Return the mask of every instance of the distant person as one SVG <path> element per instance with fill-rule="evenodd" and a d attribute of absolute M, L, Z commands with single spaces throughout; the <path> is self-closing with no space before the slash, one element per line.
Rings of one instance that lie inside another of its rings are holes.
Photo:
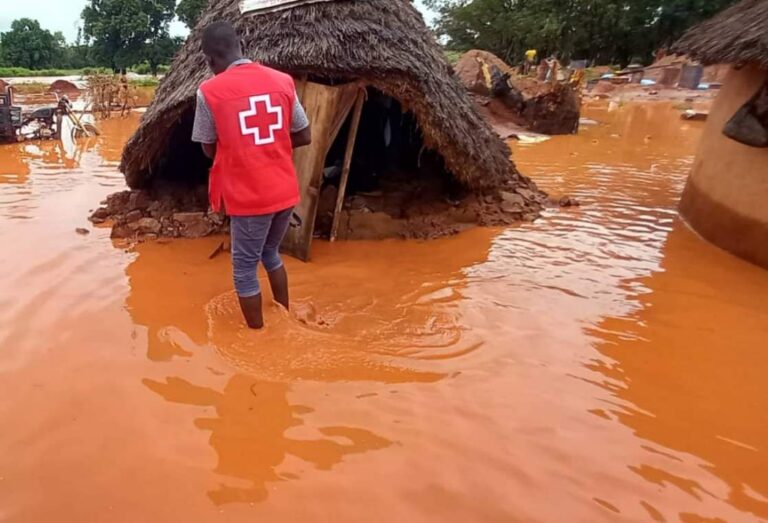
<path fill-rule="evenodd" d="M 530 49 L 525 52 L 524 68 L 523 75 L 529 75 L 533 67 L 535 67 L 537 56 L 537 49 Z"/>
<path fill-rule="evenodd" d="M 130 112 L 129 103 L 129 82 L 126 69 L 122 69 L 120 73 L 119 81 L 118 98 L 119 103 L 121 107 L 121 117 L 127 116 L 125 114 Z"/>
<path fill-rule="evenodd" d="M 547 71 L 544 81 L 552 83 L 556 83 L 559 63 L 555 56 L 553 55 L 546 59 Z"/>
<path fill-rule="evenodd" d="M 267 272 L 274 299 L 288 310 L 289 306 L 288 277 L 278 250 L 288 229 L 294 206 L 299 203 L 299 188 L 292 157 L 292 149 L 310 144 L 311 134 L 309 122 L 296 94 L 294 82 L 290 76 L 244 58 L 238 34 L 230 23 L 217 21 L 203 30 L 202 49 L 209 66 L 216 76 L 204 82 L 199 88 L 192 140 L 201 144 L 205 155 L 215 160 L 210 173 L 209 194 L 212 210 L 226 212 L 231 218 L 232 260 L 235 286 L 242 312 L 249 327 L 256 329 L 263 327 L 262 296 L 257 274 L 258 263 L 262 262 Z"/>

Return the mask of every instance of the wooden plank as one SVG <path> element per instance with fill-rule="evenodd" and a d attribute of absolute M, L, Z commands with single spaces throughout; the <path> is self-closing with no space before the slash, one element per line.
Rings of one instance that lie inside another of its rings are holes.
<path fill-rule="evenodd" d="M 347 84 L 340 95 L 337 111 L 331 126 L 331 132 L 332 136 L 331 140 L 331 144 L 335 141 L 341 129 L 356 101 L 357 97 L 357 89 L 351 84 Z"/>
<path fill-rule="evenodd" d="M 333 1 L 331 0 L 241 0 L 239 6 L 241 14 L 268 12 L 272 12 L 296 7 L 300 5 L 315 3 Z"/>
<path fill-rule="evenodd" d="M 354 96 L 358 88 L 356 84 L 348 84 L 341 86 L 329 86 L 307 82 L 304 91 L 302 101 L 312 126 L 313 141 L 310 146 L 299 148 L 294 151 L 294 159 L 301 195 L 301 201 L 294 211 L 302 220 L 301 227 L 290 229 L 282 246 L 283 251 L 304 261 L 309 259 L 323 169 L 328 151 L 337 135 L 354 101 Z M 346 103 L 351 97 L 352 103 Z"/>
<path fill-rule="evenodd" d="M 304 99 L 304 94 L 308 81 L 306 75 L 302 75 L 301 77 L 295 78 L 295 86 L 297 95 L 300 101 Z"/>
<path fill-rule="evenodd" d="M 358 93 L 357 98 L 352 116 L 346 147 L 341 178 L 338 191 L 336 206 L 334 212 L 330 237 L 331 242 L 335 241 L 338 231 L 344 199 L 350 171 L 352 158 L 361 116 L 362 110 L 366 95 L 364 90 L 360 89 Z"/>

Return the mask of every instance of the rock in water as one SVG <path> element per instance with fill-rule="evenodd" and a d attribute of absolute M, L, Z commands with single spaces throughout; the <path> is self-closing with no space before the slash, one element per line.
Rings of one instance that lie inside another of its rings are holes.
<path fill-rule="evenodd" d="M 117 225 L 112 228 L 110 239 L 121 239 L 128 238 L 134 235 L 134 231 L 129 226 L 125 225 Z"/>
<path fill-rule="evenodd" d="M 504 212 L 512 214 L 519 214 L 523 213 L 525 206 L 525 198 L 521 195 L 516 193 L 505 191 L 501 192 L 502 199 L 501 208 Z"/>
<path fill-rule="evenodd" d="M 78 234 L 85 235 L 89 234 L 90 232 L 88 229 L 84 228 L 76 228 L 75 230 Z"/>
<path fill-rule="evenodd" d="M 183 212 L 181 213 L 173 213 L 173 220 L 182 226 L 182 235 L 187 238 L 197 238 L 205 236 L 210 233 L 212 228 L 210 223 L 206 220 L 205 213 L 201 212 Z"/>
<path fill-rule="evenodd" d="M 125 223 L 132 223 L 137 221 L 142 218 L 142 213 L 140 210 L 136 209 L 129 212 L 125 215 Z"/>
<path fill-rule="evenodd" d="M 142 234 L 159 234 L 161 229 L 161 225 L 159 221 L 153 218 L 142 218 L 133 224 L 130 225 L 135 225 L 135 229 Z"/>
<path fill-rule="evenodd" d="M 129 197 L 127 203 L 127 210 L 138 210 L 142 211 L 147 210 L 152 201 L 148 194 L 144 191 L 140 190 L 135 190 L 130 192 Z"/>
<path fill-rule="evenodd" d="M 532 190 L 520 187 L 516 189 L 517 194 L 521 196 L 527 201 L 535 201 L 536 195 L 536 193 Z"/>
<path fill-rule="evenodd" d="M 523 195 L 506 191 L 502 191 L 501 193 L 503 201 L 511 204 L 515 204 L 523 207 L 525 204 L 525 199 Z"/>
<path fill-rule="evenodd" d="M 99 220 L 102 222 L 109 218 L 110 214 L 108 209 L 101 207 L 103 208 L 96 209 L 91 216 L 91 221 Z"/>
<path fill-rule="evenodd" d="M 580 206 L 580 202 L 574 198 L 567 196 L 563 196 L 559 201 L 558 203 L 560 207 L 571 207 Z"/>

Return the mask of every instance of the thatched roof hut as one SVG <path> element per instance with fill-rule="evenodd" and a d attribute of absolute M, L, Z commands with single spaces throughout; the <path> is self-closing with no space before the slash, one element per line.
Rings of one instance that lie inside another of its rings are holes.
<path fill-rule="evenodd" d="M 156 176 L 162 177 L 166 157 L 173 154 L 178 141 L 175 135 L 189 132 L 197 87 L 210 75 L 201 51 L 201 28 L 215 21 L 226 20 L 233 22 L 243 36 L 245 53 L 249 57 L 298 77 L 305 76 L 324 82 L 359 81 L 398 101 L 403 110 L 413 114 L 421 132 L 425 146 L 439 153 L 448 171 L 467 188 L 482 190 L 518 183 L 529 187 L 529 182 L 519 175 L 510 159 L 510 149 L 477 113 L 463 88 L 455 77 L 420 14 L 409 0 L 343 0 L 305 4 L 277 12 L 241 14 L 238 0 L 212 0 L 199 24 L 175 59 L 170 72 L 159 87 L 155 100 L 143 118 L 141 125 L 124 150 L 121 167 L 131 188 L 146 188 Z"/>
<path fill-rule="evenodd" d="M 712 18 L 691 28 L 674 46 L 674 52 L 684 53 L 706 65 L 754 63 L 768 69 L 768 0 L 743 0 Z"/>
<path fill-rule="evenodd" d="M 768 0 L 744 0 L 691 30 L 675 45 L 678 52 L 684 52 L 706 64 L 732 64 L 709 114 L 697 155 L 680 201 L 680 212 L 690 226 L 711 242 L 743 258 L 768 268 L 768 208 L 765 204 L 768 199 L 768 73 Z"/>

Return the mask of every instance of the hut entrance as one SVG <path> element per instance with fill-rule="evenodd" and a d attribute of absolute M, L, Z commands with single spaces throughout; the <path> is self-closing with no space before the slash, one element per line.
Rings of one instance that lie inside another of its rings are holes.
<path fill-rule="evenodd" d="M 339 86 L 329 86 L 300 80 L 296 85 L 298 95 L 304 106 L 312 126 L 313 141 L 311 145 L 294 151 L 294 158 L 301 194 L 301 201 L 295 210 L 301 221 L 297 228 L 289 230 L 282 246 L 284 251 L 304 261 L 308 260 L 317 212 L 318 198 L 323 178 L 323 172 L 329 150 L 356 101 L 362 99 L 362 92 L 357 84 L 346 84 Z"/>
<path fill-rule="evenodd" d="M 298 80 L 296 88 L 312 124 L 313 145 L 295 151 L 294 157 L 302 198 L 295 212 L 301 220 L 300 226 L 289 231 L 282 248 L 286 252 L 303 260 L 308 260 L 312 238 L 318 237 L 334 239 L 391 237 L 405 234 L 411 214 L 440 213 L 451 207 L 449 195 L 459 196 L 458 183 L 446 172 L 441 155 L 425 148 L 420 130 L 414 116 L 404 110 L 398 101 L 373 88 L 363 89 L 356 83 L 333 86 Z"/>
<path fill-rule="evenodd" d="M 361 239 L 373 239 L 401 236 L 408 233 L 409 219 L 417 215 L 442 214 L 451 207 L 450 200 L 460 198 L 462 190 L 458 183 L 447 171 L 441 155 L 425 147 L 421 131 L 414 115 L 404 110 L 399 101 L 370 86 L 366 90 L 359 120 L 355 118 L 355 110 L 351 113 L 329 150 L 323 171 L 314 235 L 332 240 L 352 238 Z"/>

